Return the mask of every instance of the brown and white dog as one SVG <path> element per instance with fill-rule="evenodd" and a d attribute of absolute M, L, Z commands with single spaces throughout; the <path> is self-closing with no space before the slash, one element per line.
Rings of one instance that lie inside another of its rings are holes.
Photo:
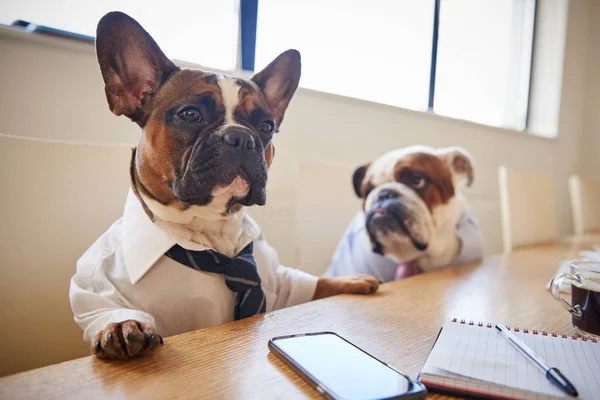
<path fill-rule="evenodd" d="M 109 107 L 115 115 L 125 115 L 142 128 L 141 138 L 133 152 L 130 169 L 131 189 L 124 214 L 79 260 L 76 273 L 71 282 L 70 298 L 76 322 L 84 329 L 84 338 L 92 342 L 92 351 L 101 358 L 122 359 L 146 354 L 162 343 L 162 337 L 234 320 L 234 308 L 241 305 L 228 285 L 237 278 L 218 273 L 187 267 L 164 255 L 175 245 L 188 251 L 206 251 L 233 259 L 243 249 L 252 248 L 264 294 L 260 306 L 270 310 L 342 293 L 374 293 L 379 281 L 369 276 L 346 278 L 319 278 L 279 265 L 277 255 L 267 244 L 255 223 L 245 214 L 244 206 L 265 205 L 268 169 L 274 157 L 273 135 L 278 129 L 300 79 L 300 54 L 294 50 L 286 51 L 250 80 L 197 70 L 179 68 L 165 56 L 153 39 L 136 21 L 123 13 L 113 12 L 102 18 L 98 25 L 96 47 Z M 181 38 L 193 46 L 201 46 L 195 38 Z M 241 300 L 242 306 L 250 291 Z"/>
<path fill-rule="evenodd" d="M 412 275 L 420 271 L 427 271 L 452 264 L 480 259 L 482 255 L 482 245 L 479 226 L 471 215 L 464 198 L 458 191 L 458 185 L 463 182 L 469 187 L 474 179 L 474 165 L 471 157 L 466 150 L 456 147 L 437 149 L 424 146 L 414 146 L 388 152 L 370 163 L 357 168 L 353 176 L 354 189 L 358 197 L 363 198 L 363 209 L 355 218 L 347 230 L 334 255 L 331 266 L 326 275 L 331 276 L 342 276 L 358 272 L 373 274 L 383 282 Z"/>

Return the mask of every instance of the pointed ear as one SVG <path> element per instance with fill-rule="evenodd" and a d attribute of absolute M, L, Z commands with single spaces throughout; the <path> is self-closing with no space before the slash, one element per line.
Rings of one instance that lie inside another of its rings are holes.
<path fill-rule="evenodd" d="M 369 166 L 370 166 L 370 163 L 364 165 L 357 168 L 353 174 L 353 186 L 357 197 L 362 198 L 362 194 L 361 190 L 364 179 Z"/>
<path fill-rule="evenodd" d="M 260 72 L 253 76 L 252 80 L 261 90 L 267 102 L 269 108 L 275 119 L 277 131 L 283 119 L 285 111 L 291 99 L 297 88 L 301 73 L 301 58 L 300 53 L 296 50 L 287 50 L 279 56 Z"/>
<path fill-rule="evenodd" d="M 474 180 L 474 162 L 472 157 L 468 151 L 459 147 L 450 147 L 446 148 L 440 149 L 436 152 L 446 163 L 452 173 L 454 184 L 464 181 L 467 187 L 471 186 Z"/>
<path fill-rule="evenodd" d="M 274 141 L 271 141 L 265 150 L 265 158 L 267 165 L 268 169 L 271 166 L 273 159 L 275 155 L 275 148 L 273 142 Z"/>
<path fill-rule="evenodd" d="M 165 82 L 169 75 L 179 69 L 164 54 L 152 38 L 137 21 L 122 12 L 112 12 L 105 15 L 99 22 L 97 27 L 96 50 L 99 64 L 105 84 L 105 91 L 110 110 L 117 116 L 123 114 L 143 127 L 148 117 L 151 101 L 161 85 Z"/>

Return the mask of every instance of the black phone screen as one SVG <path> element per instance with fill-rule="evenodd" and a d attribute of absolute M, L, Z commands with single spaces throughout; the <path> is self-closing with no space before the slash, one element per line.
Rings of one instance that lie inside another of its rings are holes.
<path fill-rule="evenodd" d="M 275 338 L 271 341 L 285 356 L 290 359 L 314 380 L 327 392 L 336 398 L 349 399 L 382 399 L 395 398 L 404 394 L 415 391 L 414 383 L 399 373 L 355 346 L 333 333 L 322 333 L 290 337 Z"/>

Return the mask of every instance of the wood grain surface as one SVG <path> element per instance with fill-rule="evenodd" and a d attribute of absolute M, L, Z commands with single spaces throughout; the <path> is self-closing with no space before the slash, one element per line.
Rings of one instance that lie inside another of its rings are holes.
<path fill-rule="evenodd" d="M 444 321 L 453 317 L 502 323 L 513 326 L 552 330 L 561 333 L 572 333 L 569 314 L 552 298 L 544 286 L 556 271 L 560 260 L 574 258 L 579 250 L 589 248 L 600 241 L 600 235 L 589 235 L 556 243 L 519 249 L 508 255 L 491 256 L 480 265 L 464 265 L 385 284 L 375 296 L 338 296 L 215 327 L 166 338 L 165 345 L 149 357 L 125 362 L 107 362 L 88 357 L 17 374 L 0 379 L 0 399 L 94 398 L 191 399 L 207 398 L 228 399 L 286 399 L 319 398 L 318 394 L 268 351 L 267 341 L 274 336 L 315 331 L 334 331 L 384 361 L 413 377 L 417 376 Z M 432 394 L 431 398 L 443 398 Z"/>

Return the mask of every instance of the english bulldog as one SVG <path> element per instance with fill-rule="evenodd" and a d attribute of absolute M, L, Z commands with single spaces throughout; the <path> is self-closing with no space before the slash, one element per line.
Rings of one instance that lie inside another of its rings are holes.
<path fill-rule="evenodd" d="M 265 205 L 268 172 L 275 155 L 273 138 L 283 120 L 284 113 L 298 85 L 301 67 L 299 52 L 289 49 L 248 80 L 211 72 L 180 68 L 167 58 L 152 38 L 134 19 L 120 12 L 112 12 L 101 18 L 97 29 L 96 50 L 109 107 L 115 115 L 125 115 L 141 128 L 140 140 L 132 154 L 130 168 L 131 185 L 123 215 L 79 259 L 76 272 L 71 281 L 70 299 L 75 321 L 79 324 L 95 355 L 107 359 L 125 359 L 147 354 L 164 343 L 163 337 L 232 321 L 312 300 L 343 293 L 369 294 L 377 290 L 379 281 L 371 276 L 340 278 L 317 277 L 280 265 L 277 254 L 267 243 L 258 226 L 245 212 L 245 207 Z M 201 50 L 203 38 L 181 37 L 182 41 Z"/>
<path fill-rule="evenodd" d="M 353 175 L 353 184 L 356 195 L 363 200 L 363 208 L 351 222 L 337 248 L 326 276 L 343 276 L 358 273 L 370 273 L 383 282 L 404 278 L 418 273 L 456 264 L 482 259 L 482 240 L 479 225 L 471 213 L 465 199 L 458 191 L 459 185 L 463 183 L 470 187 L 474 179 L 474 165 L 472 158 L 466 150 L 456 147 L 436 149 L 424 146 L 413 146 L 391 151 L 384 154 L 372 162 L 357 168 Z"/>

